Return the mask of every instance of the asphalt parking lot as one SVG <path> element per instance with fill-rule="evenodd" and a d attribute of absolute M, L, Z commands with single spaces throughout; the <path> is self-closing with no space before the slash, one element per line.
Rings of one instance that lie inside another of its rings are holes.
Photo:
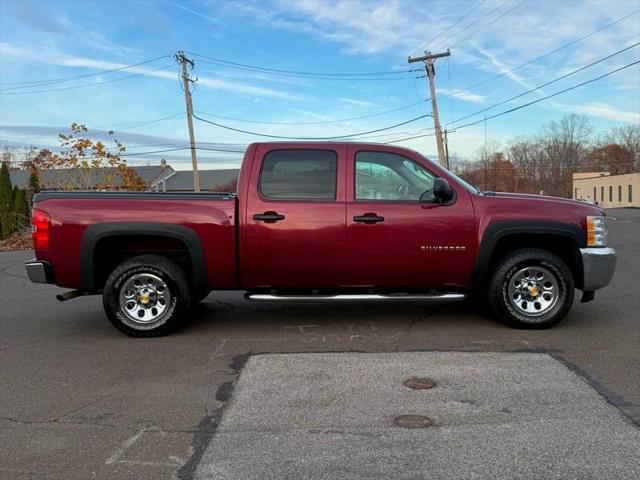
<path fill-rule="evenodd" d="M 542 369 L 510 368 L 502 383 L 530 381 L 536 392 L 554 394 L 546 409 L 512 398 L 498 409 L 486 385 L 501 384 L 493 377 L 485 382 L 481 372 L 494 372 L 489 367 L 462 383 L 474 388 L 449 399 L 445 394 L 458 391 L 433 389 L 443 402 L 462 403 L 454 415 L 445 408 L 430 412 L 436 425 L 420 431 L 425 435 L 447 435 L 444 427 L 466 417 L 472 425 L 465 451 L 469 458 L 487 458 L 503 450 L 487 441 L 500 437 L 500 426 L 523 446 L 517 453 L 540 455 L 540 465 L 576 465 L 563 472 L 563 478 L 622 478 L 636 474 L 640 410 L 640 210 L 610 210 L 610 244 L 618 250 L 618 268 L 611 286 L 597 293 L 595 302 L 576 305 L 562 323 L 547 332 L 510 330 L 464 303 L 411 301 L 379 303 L 354 302 L 335 304 L 248 303 L 239 293 L 215 293 L 210 295 L 183 330 L 169 337 L 137 340 L 123 336 L 106 321 L 99 297 L 84 297 L 60 304 L 54 297 L 59 288 L 28 283 L 22 265 L 31 252 L 0 253 L 0 478 L 103 479 L 211 478 L 269 477 L 269 472 L 248 467 L 265 465 L 258 454 L 272 440 L 279 414 L 286 413 L 279 444 L 282 448 L 269 454 L 271 467 L 294 476 L 307 471 L 294 461 L 314 457 L 316 470 L 327 463 L 331 451 L 323 448 L 337 442 L 346 453 L 358 445 L 387 448 L 367 436 L 337 434 L 365 425 L 363 418 L 374 419 L 385 429 L 388 448 L 410 444 L 412 433 L 381 422 L 393 413 L 425 413 L 400 386 L 384 399 L 371 397 L 372 411 L 359 411 L 365 391 L 377 392 L 376 383 L 409 375 L 415 355 L 466 355 L 484 351 L 503 355 L 496 360 L 509 363 L 509 355 L 529 355 Z M 447 471 L 446 452 L 436 450 L 428 460 L 415 452 L 385 477 L 407 475 L 423 460 Z M 350 472 L 366 477 L 372 464 L 359 452 L 331 464 L 347 469 L 362 460 L 363 469 Z M 469 460 L 469 470 L 455 470 L 458 478 L 484 478 L 492 472 Z M 379 375 L 365 365 L 381 362 L 382 354 L 363 364 L 362 352 L 401 355 L 383 363 Z M 607 451 L 591 441 L 607 431 L 621 443 Z M 252 412 L 251 435 L 238 443 L 244 412 Z M 528 434 L 544 424 L 555 442 L 547 444 Z M 340 390 L 345 396 L 327 395 L 351 371 L 355 383 Z M 283 380 L 273 373 L 281 356 L 293 363 Z M 569 460 L 555 453 L 569 445 L 582 446 Z M 281 437 L 298 428 L 305 430 L 296 443 Z M 335 415 L 319 424 L 312 415 L 327 409 Z M 220 460 L 232 458 L 247 470 L 230 470 Z M 333 353 L 319 356 L 266 355 L 316 352 Z M 568 419 L 578 419 L 590 424 L 580 431 Z M 468 392 L 486 390 L 486 404 Z M 526 478 L 526 464 L 510 478 Z M 442 370 L 430 372 L 457 386 Z M 253 392 L 268 396 L 270 402 L 256 402 Z M 539 478 L 554 478 L 550 470 L 536 472 Z M 334 352 L 353 352 L 338 363 Z M 504 419 L 520 408 L 523 417 Z M 392 411 L 380 413 L 388 397 Z M 356 382 L 364 382 L 366 389 L 353 389 Z M 559 408 L 574 401 L 576 409 Z M 331 476 L 350 471 L 333 469 Z M 425 365 L 417 373 L 430 373 Z M 298 402 L 286 403 L 292 395 Z"/>

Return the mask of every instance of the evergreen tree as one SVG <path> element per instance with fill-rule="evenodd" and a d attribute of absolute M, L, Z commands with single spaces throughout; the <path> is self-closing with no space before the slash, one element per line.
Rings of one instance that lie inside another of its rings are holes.
<path fill-rule="evenodd" d="M 32 171 L 29 178 L 29 184 L 28 189 L 34 193 L 34 194 L 40 192 L 41 188 L 40 184 L 39 177 L 36 171 Z"/>
<path fill-rule="evenodd" d="M 22 229 L 26 228 L 29 224 L 29 208 L 27 202 L 26 193 L 26 189 L 18 189 L 15 193 L 14 202 L 14 209 L 16 221 L 16 226 L 18 229 Z"/>
<path fill-rule="evenodd" d="M 4 162 L 0 168 L 0 222 L 1 226 L 0 233 L 0 238 L 6 238 L 12 234 L 14 229 L 14 217 L 13 210 L 14 198 L 7 164 Z"/>

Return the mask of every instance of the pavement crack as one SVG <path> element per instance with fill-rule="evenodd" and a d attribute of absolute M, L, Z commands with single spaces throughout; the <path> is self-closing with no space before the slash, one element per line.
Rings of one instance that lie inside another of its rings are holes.
<path fill-rule="evenodd" d="M 123 392 L 119 391 L 114 392 L 97 398 L 82 405 L 78 407 L 65 412 L 53 420 L 53 422 L 57 422 L 67 416 L 77 412 L 102 400 L 106 399 L 115 395 Z M 64 423 L 70 423 L 68 422 L 61 422 Z"/>

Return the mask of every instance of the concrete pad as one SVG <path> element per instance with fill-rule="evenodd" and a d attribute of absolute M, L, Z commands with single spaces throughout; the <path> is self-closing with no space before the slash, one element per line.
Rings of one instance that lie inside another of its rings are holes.
<path fill-rule="evenodd" d="M 483 478 L 506 479 L 595 478 L 635 479 L 640 477 L 640 429 L 569 369 L 547 354 L 511 353 L 417 352 L 372 354 L 349 353 L 261 355 L 250 358 L 237 383 L 230 402 L 196 472 L 195 479 L 268 478 L 347 478 L 351 479 L 392 478 Z M 407 429 L 396 426 L 393 418 L 402 415 L 425 415 L 435 424 L 423 429 Z M 433 378 L 438 386 L 428 390 L 413 390 L 403 386 L 403 381 L 412 376 Z"/>

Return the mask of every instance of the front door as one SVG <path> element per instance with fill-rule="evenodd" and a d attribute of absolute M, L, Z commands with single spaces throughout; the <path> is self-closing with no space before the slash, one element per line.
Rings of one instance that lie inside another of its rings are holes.
<path fill-rule="evenodd" d="M 297 289 L 339 287 L 345 280 L 345 213 L 344 188 L 346 147 L 342 145 L 320 148 L 298 147 L 294 145 L 275 148 L 264 145 L 257 148 L 251 172 L 245 212 L 242 244 L 240 254 L 242 283 L 247 289 L 266 288 Z"/>
<path fill-rule="evenodd" d="M 469 192 L 453 181 L 449 180 L 456 193 L 455 198 L 447 204 L 440 204 L 433 195 L 433 184 L 439 170 L 417 154 L 411 157 L 379 147 L 373 147 L 369 150 L 358 150 L 355 146 L 349 148 L 348 159 L 347 216 L 347 268 L 350 285 L 364 287 L 402 288 L 457 287 L 467 283 L 475 258 L 475 221 Z"/>

